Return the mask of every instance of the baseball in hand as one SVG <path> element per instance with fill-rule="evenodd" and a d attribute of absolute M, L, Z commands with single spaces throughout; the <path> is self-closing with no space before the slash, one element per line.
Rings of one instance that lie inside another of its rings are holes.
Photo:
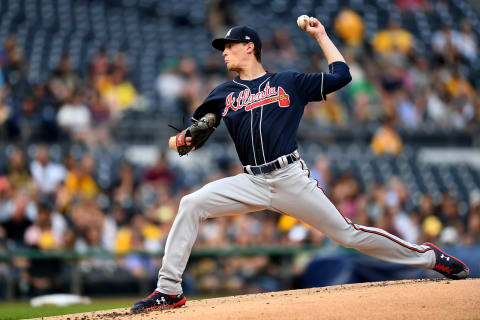
<path fill-rule="evenodd" d="M 305 19 L 307 20 L 307 24 L 309 20 L 309 16 L 305 15 L 302 15 L 297 18 L 297 25 L 303 30 L 307 29 L 306 28 L 306 24 Z"/>

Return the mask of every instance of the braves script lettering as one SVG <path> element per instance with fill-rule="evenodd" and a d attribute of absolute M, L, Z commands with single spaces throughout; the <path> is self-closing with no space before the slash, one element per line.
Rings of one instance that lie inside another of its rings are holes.
<path fill-rule="evenodd" d="M 228 113 L 229 109 L 236 111 L 243 108 L 247 111 L 272 103 L 277 102 L 279 105 L 279 107 L 289 107 L 290 105 L 289 96 L 282 87 L 270 87 L 269 81 L 267 82 L 263 91 L 261 91 L 255 94 L 251 94 L 250 89 L 245 89 L 239 93 L 237 97 L 234 97 L 234 91 L 227 95 L 225 102 L 225 107 L 224 111 L 222 115 L 224 116 Z"/>

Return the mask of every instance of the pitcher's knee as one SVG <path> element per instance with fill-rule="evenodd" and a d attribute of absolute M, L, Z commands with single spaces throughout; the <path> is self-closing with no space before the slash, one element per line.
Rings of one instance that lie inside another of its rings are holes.
<path fill-rule="evenodd" d="M 201 217 L 201 213 L 203 212 L 203 205 L 201 205 L 205 202 L 195 193 L 193 193 L 185 196 L 181 198 L 179 209 L 179 214 L 184 215 L 192 215 L 196 216 Z"/>
<path fill-rule="evenodd" d="M 197 198 L 193 192 L 192 194 L 190 194 L 183 196 L 180 202 L 180 204 L 179 209 L 182 210 L 182 209 L 189 210 L 196 208 L 198 208 L 201 202 L 199 201 L 198 196 Z"/>
<path fill-rule="evenodd" d="M 348 229 L 348 231 L 346 230 L 338 234 L 334 237 L 332 237 L 333 240 L 339 244 L 343 246 L 348 248 L 352 248 L 356 247 L 355 238 L 355 232 L 357 231 L 352 228 L 352 230 Z"/>

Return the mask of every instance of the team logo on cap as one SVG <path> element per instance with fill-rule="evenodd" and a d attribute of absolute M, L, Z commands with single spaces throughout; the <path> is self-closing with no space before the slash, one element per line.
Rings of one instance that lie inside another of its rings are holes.
<path fill-rule="evenodd" d="M 227 33 L 225 37 L 229 37 L 231 33 L 232 29 L 232 27 Z"/>

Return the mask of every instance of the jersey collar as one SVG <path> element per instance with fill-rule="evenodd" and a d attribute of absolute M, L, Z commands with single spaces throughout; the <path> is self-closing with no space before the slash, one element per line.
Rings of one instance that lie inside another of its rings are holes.
<path fill-rule="evenodd" d="M 234 81 L 248 86 L 256 84 L 256 83 L 264 81 L 267 78 L 271 76 L 271 75 L 272 74 L 267 71 L 263 76 L 250 80 L 243 80 L 238 76 L 235 77 Z"/>

